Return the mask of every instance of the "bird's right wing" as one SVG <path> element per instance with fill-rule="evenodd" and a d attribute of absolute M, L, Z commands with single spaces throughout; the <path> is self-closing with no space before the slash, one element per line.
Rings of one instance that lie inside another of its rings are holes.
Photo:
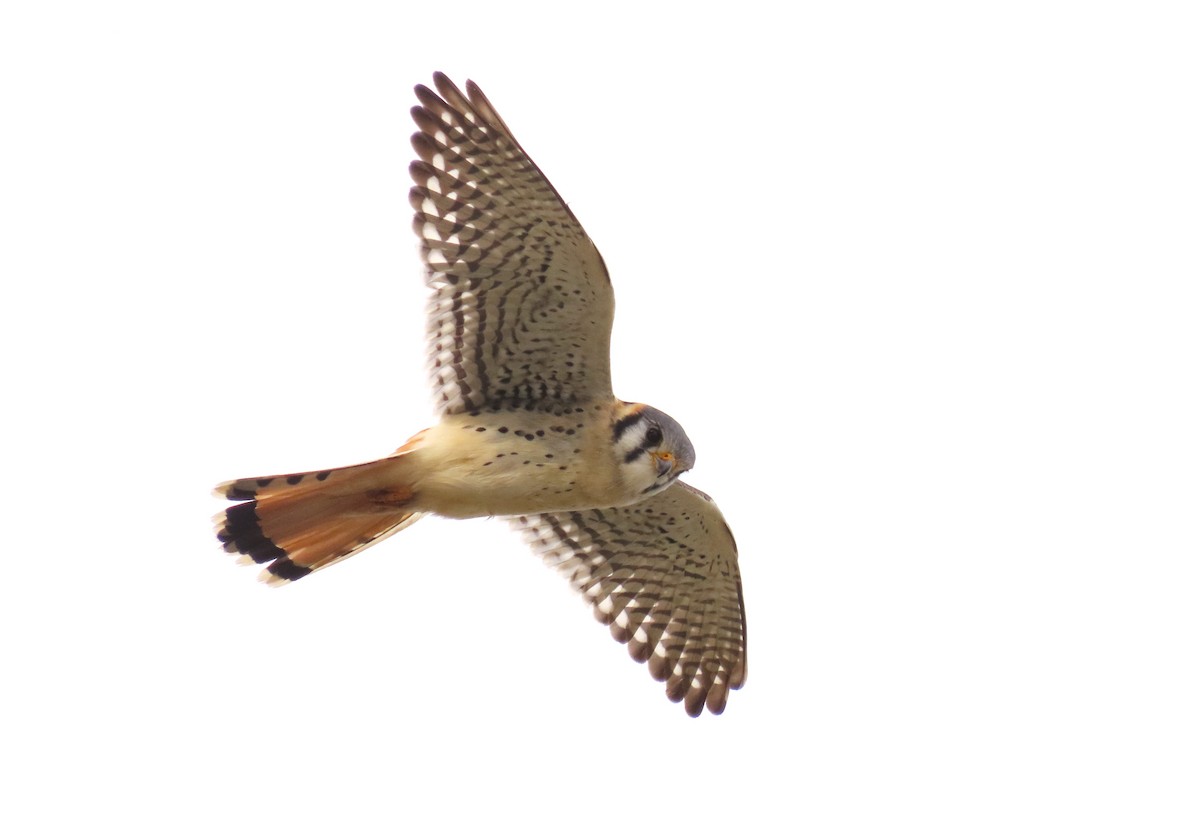
<path fill-rule="evenodd" d="M 735 540 L 719 510 L 708 496 L 678 481 L 672 487 L 645 500 L 625 507 L 511 517 L 512 523 L 547 564 L 561 571 L 594 607 L 596 618 L 609 626 L 615 639 L 627 645 L 635 661 L 648 662 L 651 675 L 666 683 L 666 694 L 675 702 L 683 701 L 688 714 L 697 717 L 706 706 L 713 715 L 723 712 L 729 690 L 742 687 L 746 676 L 746 622 Z"/>
<path fill-rule="evenodd" d="M 595 400 L 612 401 L 609 349 L 614 303 L 611 285 L 602 258 L 572 212 L 519 144 L 479 88 L 468 81 L 465 95 L 440 72 L 433 77 L 437 93 L 422 85 L 415 88 L 420 104 L 411 111 L 419 130 L 411 140 L 420 159 L 412 163 L 410 200 L 432 296 L 428 323 L 430 363 L 438 411 L 444 414 L 511 408 L 556 410 Z"/>

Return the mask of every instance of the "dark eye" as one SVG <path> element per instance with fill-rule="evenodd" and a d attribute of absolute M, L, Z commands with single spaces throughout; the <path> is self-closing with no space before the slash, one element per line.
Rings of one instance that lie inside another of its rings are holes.
<path fill-rule="evenodd" d="M 663 435 L 661 431 L 658 427 L 652 427 L 646 432 L 645 439 L 645 445 L 650 446 L 655 446 L 661 443 L 663 439 Z"/>

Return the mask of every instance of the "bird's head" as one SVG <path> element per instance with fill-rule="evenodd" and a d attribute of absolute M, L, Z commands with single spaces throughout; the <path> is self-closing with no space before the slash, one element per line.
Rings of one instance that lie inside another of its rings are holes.
<path fill-rule="evenodd" d="M 613 445 L 624 484 L 635 498 L 651 495 L 667 488 L 684 472 L 692 468 L 695 462 L 694 448 L 683 429 L 673 418 L 655 408 L 641 404 L 624 404 L 613 422 Z"/>

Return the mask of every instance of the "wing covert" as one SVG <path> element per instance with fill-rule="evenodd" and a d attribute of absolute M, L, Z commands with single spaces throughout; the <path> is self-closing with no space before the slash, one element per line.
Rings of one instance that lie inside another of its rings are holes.
<path fill-rule="evenodd" d="M 427 317 L 430 365 L 438 411 L 447 414 L 505 408 L 553 409 L 597 398 L 612 400 L 608 347 L 614 306 L 611 285 L 600 254 L 558 194 L 523 150 L 479 88 L 468 81 L 466 96 L 440 72 L 434 76 L 437 93 L 420 84 L 415 90 L 420 104 L 411 111 L 419 130 L 411 140 L 419 158 L 409 168 L 415 184 L 409 195 L 432 296 Z"/>
<path fill-rule="evenodd" d="M 746 676 L 746 624 L 736 545 L 720 511 L 708 496 L 679 481 L 643 502 L 625 507 L 513 517 L 511 522 L 549 566 L 558 568 L 593 606 L 597 620 L 608 625 L 615 639 L 627 645 L 634 660 L 648 663 L 651 675 L 666 683 L 666 693 L 673 702 L 683 701 L 689 715 L 698 716 L 706 706 L 713 715 L 723 712 L 729 690 L 742 687 Z"/>

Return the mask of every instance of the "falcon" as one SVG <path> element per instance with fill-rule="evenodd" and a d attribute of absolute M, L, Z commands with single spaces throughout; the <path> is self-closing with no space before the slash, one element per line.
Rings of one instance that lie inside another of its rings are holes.
<path fill-rule="evenodd" d="M 478 86 L 468 80 L 465 93 L 439 72 L 434 87 L 415 87 L 411 206 L 431 297 L 428 313 L 428 353 L 438 419 L 386 458 L 347 467 L 238 479 L 215 489 L 233 504 L 215 518 L 218 539 L 244 563 L 265 564 L 259 578 L 274 586 L 294 581 L 349 557 L 431 514 L 454 518 L 504 516 L 547 564 L 558 569 L 594 608 L 595 615 L 691 716 L 724 711 L 729 691 L 743 686 L 746 676 L 746 622 L 735 540 L 712 498 L 678 480 L 696 461 L 693 446 L 679 423 L 655 407 L 615 399 L 610 378 L 609 345 L 615 299 L 604 261 L 575 216 L 521 146 Z"/>

